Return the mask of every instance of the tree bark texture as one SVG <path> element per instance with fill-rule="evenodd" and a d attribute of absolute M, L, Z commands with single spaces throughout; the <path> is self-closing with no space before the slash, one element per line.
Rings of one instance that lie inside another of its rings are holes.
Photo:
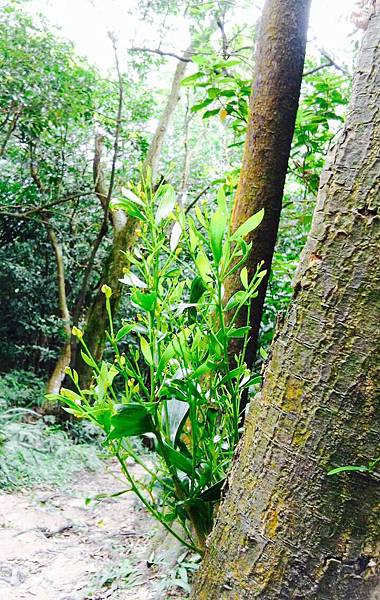
<path fill-rule="evenodd" d="M 248 599 L 275 600 L 380 600 L 380 479 L 378 474 L 352 472 L 329 477 L 326 472 L 335 466 L 365 464 L 379 455 L 380 425 L 380 341 L 377 329 L 380 321 L 380 219 L 379 215 L 380 195 L 380 13 L 378 4 L 363 42 L 355 76 L 353 94 L 345 128 L 331 152 L 323 173 L 312 227 L 295 282 L 294 298 L 282 328 L 274 342 L 261 393 L 252 400 L 245 429 L 231 474 L 227 493 L 208 543 L 208 549 L 195 584 L 192 598 L 199 600 Z"/>
<path fill-rule="evenodd" d="M 231 230 L 234 231 L 253 214 L 264 208 L 265 212 L 263 222 L 249 237 L 253 247 L 247 266 L 251 277 L 255 273 L 257 265 L 263 260 L 267 273 L 258 291 L 258 297 L 253 300 L 251 312 L 251 339 L 247 353 L 248 366 L 252 366 L 255 356 L 258 336 L 268 280 L 277 234 L 282 204 L 282 198 L 300 93 L 305 53 L 310 4 L 312 0 L 267 0 L 262 15 L 256 52 L 255 71 L 250 102 L 250 114 L 239 182 L 232 213 Z M 226 283 L 226 300 L 230 298 L 242 286 L 238 271 Z M 243 327 L 246 323 L 246 311 L 241 311 L 239 325 Z M 240 350 L 239 341 L 231 349 L 231 357 Z"/>

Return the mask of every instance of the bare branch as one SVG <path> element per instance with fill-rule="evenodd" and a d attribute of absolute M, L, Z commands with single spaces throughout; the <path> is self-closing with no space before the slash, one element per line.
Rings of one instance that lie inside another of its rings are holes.
<path fill-rule="evenodd" d="M 188 63 L 191 62 L 191 59 L 177 54 L 169 51 L 164 51 L 158 48 L 159 49 L 153 49 L 142 47 L 133 47 L 128 49 L 131 52 L 146 52 L 160 55 L 161 56 L 167 56 L 172 57 L 182 62 Z"/>
<path fill-rule="evenodd" d="M 185 209 L 185 214 L 187 214 L 195 205 L 205 193 L 209 190 L 211 186 L 208 186 L 204 188 L 195 198 Z"/>

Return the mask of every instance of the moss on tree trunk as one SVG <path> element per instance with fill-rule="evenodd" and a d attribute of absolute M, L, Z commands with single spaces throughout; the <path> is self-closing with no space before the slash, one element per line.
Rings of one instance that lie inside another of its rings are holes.
<path fill-rule="evenodd" d="M 233 209 L 231 227 L 233 232 L 253 214 L 264 208 L 264 218 L 261 226 L 248 236 L 253 246 L 247 266 L 251 277 L 254 273 L 258 263 L 263 261 L 267 274 L 260 286 L 257 298 L 253 300 L 251 311 L 251 334 L 247 354 L 248 367 L 254 361 L 263 308 L 280 218 L 284 185 L 286 176 L 299 99 L 304 62 L 310 4 L 311 0 L 268 0 L 264 7 L 259 30 L 255 64 L 255 71 L 250 102 L 250 113 L 240 178 Z M 226 300 L 242 287 L 238 271 L 226 283 Z M 237 341 L 231 345 L 231 357 L 239 351 L 241 342 Z M 242 310 L 239 317 L 241 326 L 246 325 L 246 311 Z"/>
<path fill-rule="evenodd" d="M 345 129 L 333 149 L 323 173 L 312 228 L 296 279 L 294 298 L 283 327 L 275 339 L 262 391 L 251 403 L 245 431 L 229 481 L 229 490 L 221 506 L 204 561 L 196 581 L 192 597 L 198 600 L 246 599 L 285 600 L 375 600 L 380 598 L 380 478 L 363 472 L 328 476 L 327 471 L 334 466 L 365 463 L 379 455 L 380 425 L 380 342 L 377 329 L 380 321 L 380 213 L 380 122 L 379 65 L 380 7 L 368 25 L 358 63 L 352 99 Z"/>

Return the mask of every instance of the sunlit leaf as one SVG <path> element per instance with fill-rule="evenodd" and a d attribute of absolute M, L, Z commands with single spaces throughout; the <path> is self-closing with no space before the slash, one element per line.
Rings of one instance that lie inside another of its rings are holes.
<path fill-rule="evenodd" d="M 176 221 L 172 229 L 170 239 L 170 248 L 171 252 L 175 252 L 174 251 L 177 247 L 182 234 L 182 229 L 181 224 L 177 221 Z"/>
<path fill-rule="evenodd" d="M 143 337 L 141 337 L 140 340 L 140 344 L 141 350 L 146 362 L 149 366 L 153 366 L 153 358 L 150 346 L 147 340 Z"/>
<path fill-rule="evenodd" d="M 139 288 L 144 289 L 148 287 L 146 283 L 137 277 L 134 273 L 130 272 L 126 273 L 122 279 L 119 279 L 120 282 L 124 284 Z"/>
<path fill-rule="evenodd" d="M 157 298 L 156 292 L 146 293 L 137 290 L 131 295 L 131 299 L 134 304 L 138 306 L 144 310 L 148 312 L 152 311 L 155 305 Z"/>
<path fill-rule="evenodd" d="M 264 215 L 264 209 L 262 209 L 256 213 L 246 220 L 233 234 L 231 239 L 234 241 L 244 237 L 259 226 L 263 219 Z"/>
<path fill-rule="evenodd" d="M 222 249 L 223 239 L 227 226 L 227 215 L 219 208 L 212 216 L 210 222 L 210 226 L 209 231 L 211 248 L 216 263 L 219 264 L 220 260 L 222 256 Z"/>
<path fill-rule="evenodd" d="M 176 198 L 175 194 L 174 189 L 170 184 L 164 184 L 160 189 L 157 195 L 158 201 L 158 205 L 155 217 L 156 223 L 158 224 L 164 219 L 168 217 L 173 210 L 176 203 Z"/>

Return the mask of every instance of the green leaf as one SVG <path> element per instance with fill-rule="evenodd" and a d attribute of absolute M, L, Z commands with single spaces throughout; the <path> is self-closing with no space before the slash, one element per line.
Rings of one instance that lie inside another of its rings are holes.
<path fill-rule="evenodd" d="M 143 337 L 141 337 L 140 340 L 140 344 L 141 350 L 146 362 L 149 366 L 153 366 L 153 358 L 150 346 L 147 340 Z"/>
<path fill-rule="evenodd" d="M 244 327 L 236 328 L 232 328 L 232 329 L 228 331 L 228 337 L 231 338 L 244 338 L 244 336 L 251 330 L 250 326 L 246 326 Z"/>
<path fill-rule="evenodd" d="M 189 304 L 197 304 L 200 299 L 206 290 L 207 288 L 203 280 L 200 276 L 196 276 L 193 280 L 191 286 L 190 293 Z M 191 306 L 189 309 L 189 314 L 193 322 L 196 318 L 197 311 L 195 306 Z"/>
<path fill-rule="evenodd" d="M 222 249 L 223 239 L 227 226 L 227 215 L 219 209 L 212 215 L 210 222 L 210 226 L 209 230 L 210 240 L 211 247 L 214 258 L 218 265 L 222 256 Z"/>
<path fill-rule="evenodd" d="M 134 202 L 132 202 L 125 198 L 111 200 L 110 205 L 110 210 L 123 210 L 130 216 L 146 222 L 146 217 L 136 205 Z"/>
<path fill-rule="evenodd" d="M 198 379 L 202 377 L 214 369 L 217 368 L 215 364 L 210 361 L 207 361 L 196 368 L 194 372 L 189 375 L 189 378 L 194 379 Z"/>
<path fill-rule="evenodd" d="M 247 290 L 248 288 L 248 272 L 247 267 L 243 267 L 240 273 L 240 278 L 244 288 Z"/>
<path fill-rule="evenodd" d="M 155 305 L 157 298 L 156 292 L 146 293 L 139 291 L 141 290 L 137 290 L 131 295 L 131 299 L 134 304 L 140 307 L 144 310 L 148 312 L 152 311 Z"/>
<path fill-rule="evenodd" d="M 220 499 L 221 495 L 221 491 L 226 479 L 224 478 L 211 486 L 201 493 L 200 497 L 203 501 L 208 502 L 218 501 Z"/>
<path fill-rule="evenodd" d="M 192 304 L 196 304 L 200 299 L 203 295 L 207 288 L 203 282 L 203 279 L 198 274 L 193 280 L 191 283 L 190 296 L 189 303 Z"/>
<path fill-rule="evenodd" d="M 202 278 L 206 283 L 210 281 L 212 272 L 211 266 L 209 261 L 204 251 L 200 250 L 197 255 L 195 259 L 195 263 L 200 274 Z"/>
<path fill-rule="evenodd" d="M 97 366 L 96 363 L 91 356 L 90 356 L 85 352 L 82 349 L 81 352 L 81 356 L 84 362 L 91 367 L 94 368 Z"/>
<path fill-rule="evenodd" d="M 122 188 L 122 192 L 125 197 L 130 201 L 143 207 L 145 207 L 143 200 L 142 200 L 131 190 L 126 188 Z"/>
<path fill-rule="evenodd" d="M 160 376 L 162 372 L 165 368 L 168 363 L 175 355 L 175 349 L 173 345 L 173 343 L 169 343 L 162 354 L 158 365 L 157 372 L 157 376 Z"/>
<path fill-rule="evenodd" d="M 164 441 L 163 444 L 164 444 L 167 456 L 171 464 L 191 477 L 193 473 L 193 468 L 192 461 L 182 453 L 176 450 Z"/>
<path fill-rule="evenodd" d="M 76 402 L 80 403 L 82 400 L 81 396 L 69 389 L 65 388 L 62 387 L 60 391 L 60 396 L 65 398 L 66 399 L 67 398 Z"/>
<path fill-rule="evenodd" d="M 117 342 L 124 338 L 127 335 L 134 329 L 135 325 L 133 324 L 128 324 L 130 325 L 123 326 L 117 333 L 115 337 L 115 341 Z"/>
<path fill-rule="evenodd" d="M 208 98 L 198 104 L 193 105 L 191 108 L 191 112 L 196 112 L 205 108 L 214 101 L 213 100 L 212 98 Z"/>
<path fill-rule="evenodd" d="M 248 300 L 248 293 L 242 290 L 240 290 L 237 292 L 229 299 L 224 308 L 225 311 L 229 311 Z"/>
<path fill-rule="evenodd" d="M 262 221 L 264 216 L 264 209 L 262 209 L 256 213 L 246 220 L 234 233 L 231 238 L 234 241 L 244 237 L 250 233 L 250 232 L 258 227 Z"/>
<path fill-rule="evenodd" d="M 268 354 L 265 349 L 261 346 L 259 350 L 259 353 L 263 360 L 266 360 L 268 356 Z"/>
<path fill-rule="evenodd" d="M 173 210 L 176 203 L 176 198 L 175 194 L 174 189 L 170 184 L 164 184 L 159 190 L 156 196 L 159 200 L 155 218 L 157 225 L 164 219 L 168 217 Z"/>
<path fill-rule="evenodd" d="M 199 206 L 197 205 L 195 208 L 195 212 L 199 222 L 206 230 L 207 228 L 207 223 L 205 218 Z"/>
<path fill-rule="evenodd" d="M 112 428 L 109 439 L 121 439 L 125 437 L 135 436 L 154 431 L 153 422 L 147 410 L 143 405 L 135 403 L 131 403 L 127 405 L 124 405 L 116 414 L 111 417 L 111 424 Z"/>
<path fill-rule="evenodd" d="M 206 111 L 205 112 L 202 117 L 202 119 L 206 119 L 216 115 L 220 113 L 220 108 L 216 108 L 218 109 L 214 109 Z"/>
<path fill-rule="evenodd" d="M 185 78 L 181 81 L 181 85 L 186 87 L 194 85 L 192 84 L 201 78 L 202 78 L 204 74 L 200 72 L 197 72 Z"/>
<path fill-rule="evenodd" d="M 227 216 L 228 216 L 228 212 L 227 203 L 225 192 L 223 187 L 220 187 L 217 193 L 217 203 L 220 210 Z"/>
<path fill-rule="evenodd" d="M 348 466 L 343 466 L 335 468 L 331 470 L 326 474 L 329 475 L 333 475 L 338 474 L 344 472 L 367 472 L 369 467 L 362 465 L 357 466 L 353 465 L 346 465 Z"/>

